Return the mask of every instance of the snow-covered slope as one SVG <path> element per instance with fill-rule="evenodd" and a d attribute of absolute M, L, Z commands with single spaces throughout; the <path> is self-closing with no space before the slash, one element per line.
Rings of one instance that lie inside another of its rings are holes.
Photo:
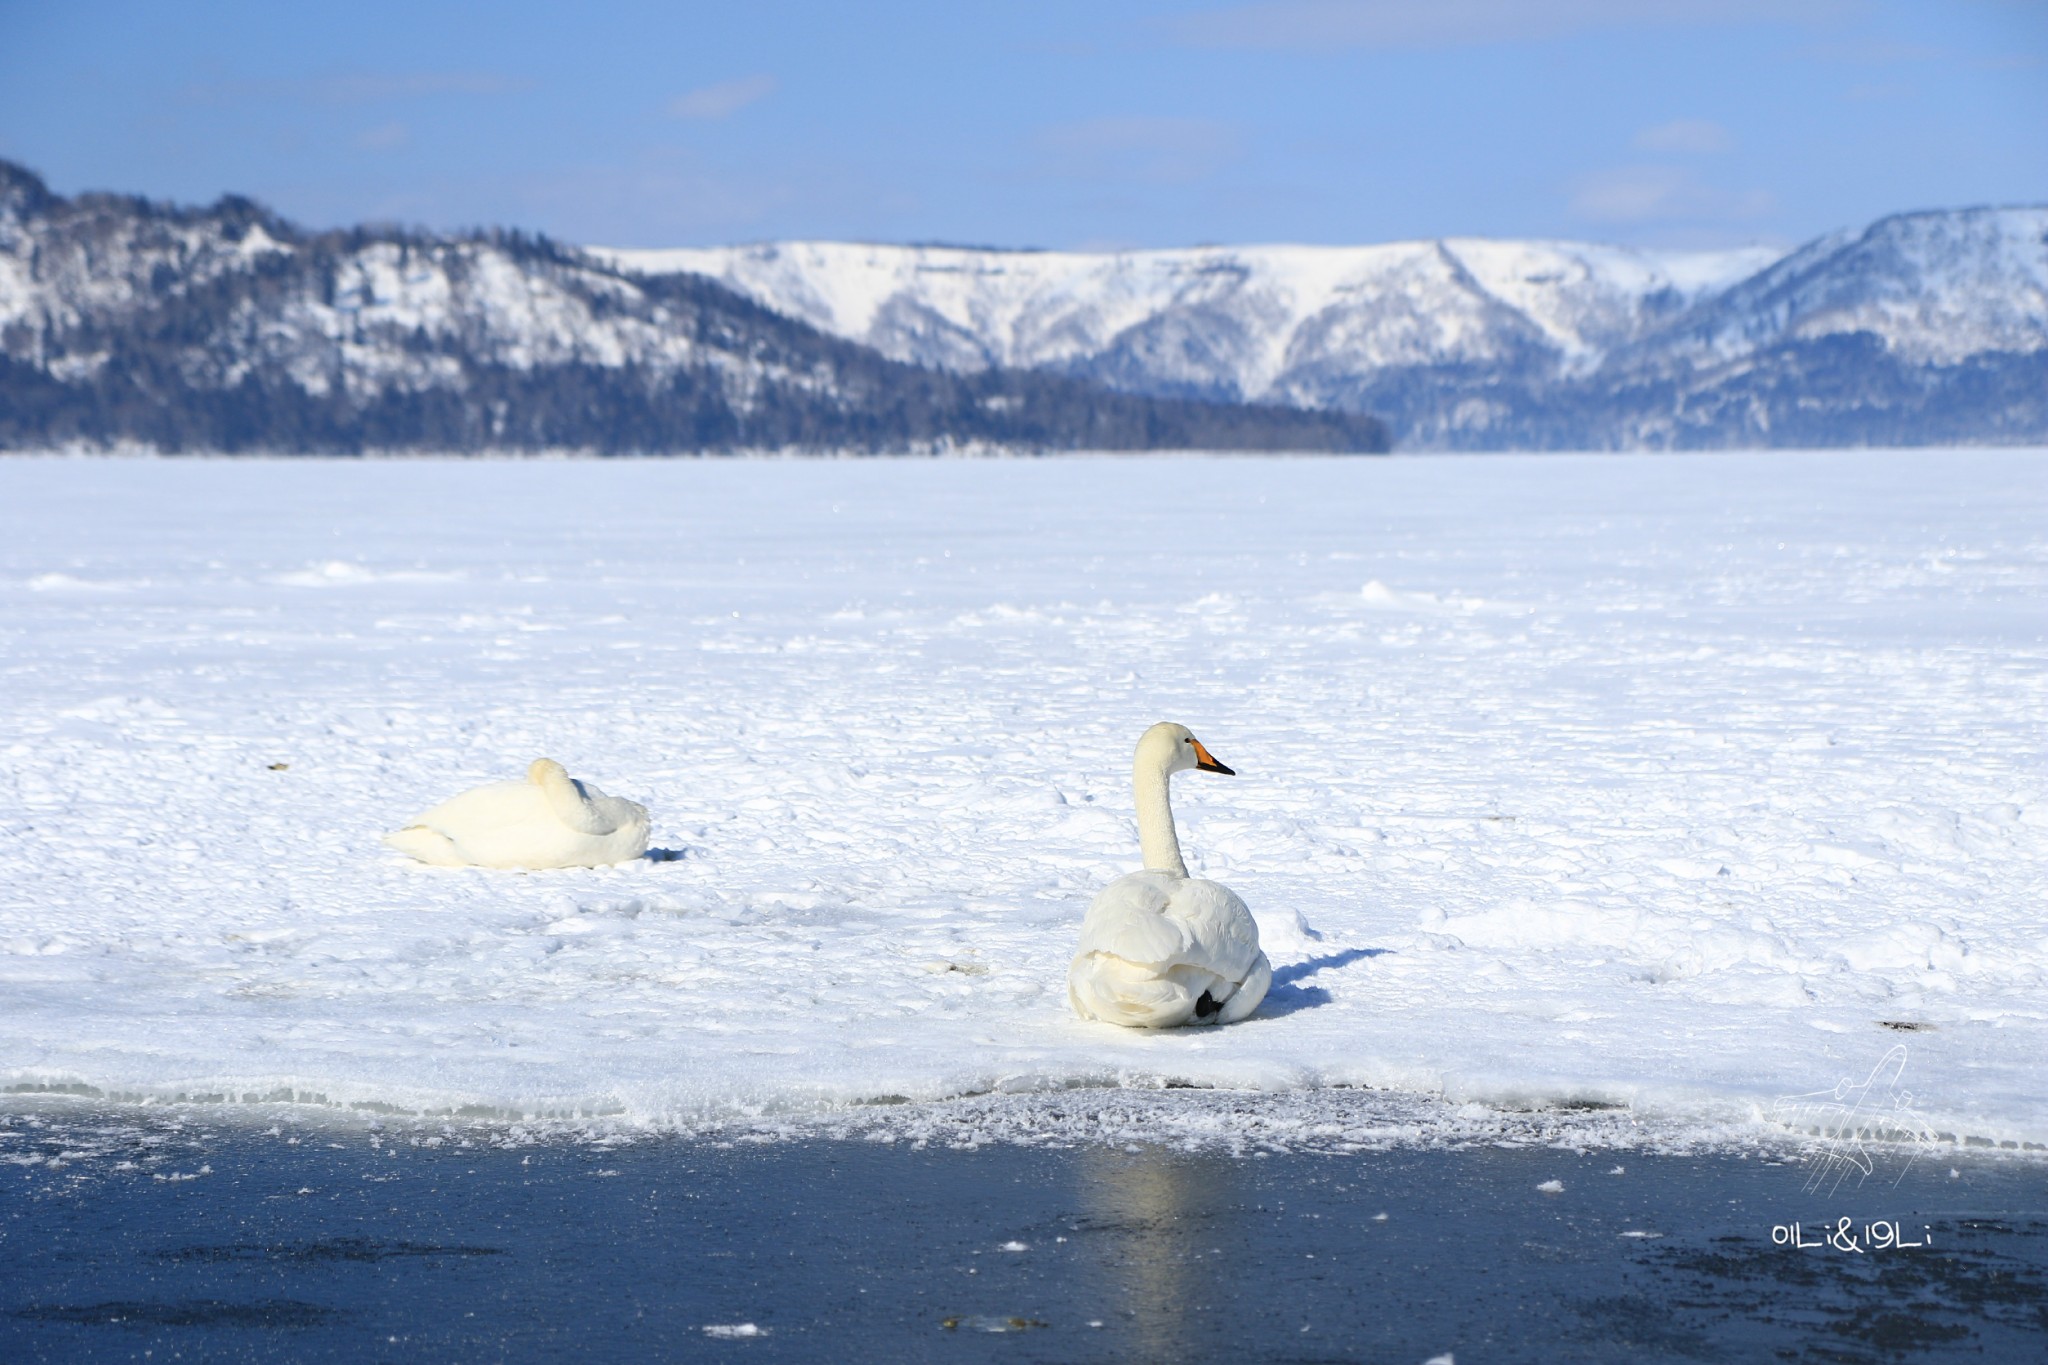
<path fill-rule="evenodd" d="M 1879 339 L 1886 351 L 1907 362 L 1952 366 L 1984 353 L 2036 353 L 2048 348 L 2048 207 L 1901 215 L 1884 219 L 1862 233 L 1837 233 L 1820 239 L 1714 296 L 1708 305 L 1643 348 L 1646 356 L 1681 357 L 1701 366 L 1734 361 L 1765 347 L 1859 334 Z"/>
<path fill-rule="evenodd" d="M 2048 435 L 2048 208 L 2012 208 L 1904 214 L 1793 251 L 1649 252 L 1580 243 L 1459 239 L 1368 247 L 1252 247 L 1090 254 L 808 243 L 665 251 L 603 250 L 596 254 L 634 272 L 707 274 L 776 310 L 909 361 L 964 370 L 992 364 L 1044 367 L 1144 393 L 1205 395 L 1377 413 L 1408 447 L 1537 448 L 2008 441 Z"/>
<path fill-rule="evenodd" d="M 605 272 L 562 260 L 541 262 L 488 240 L 368 239 L 340 246 L 276 239 L 262 224 L 170 219 L 116 212 L 91 234 L 43 235 L 21 251 L 0 240 L 0 324 L 16 357 L 44 364 L 65 381 L 94 376 L 135 339 L 129 324 L 215 286 L 253 276 L 281 283 L 307 255 L 316 258 L 317 287 L 281 289 L 282 299 L 233 298 L 226 329 L 184 352 L 185 376 L 211 387 L 231 387 L 248 375 L 275 369 L 312 396 L 345 389 L 365 397 L 392 386 L 404 392 L 459 386 L 464 359 L 528 371 L 569 363 L 613 370 L 637 362 L 663 372 L 703 367 L 743 383 L 788 376 L 766 365 L 758 375 L 735 347 L 705 346 L 643 303 L 638 288 Z"/>
<path fill-rule="evenodd" d="M 327 450 L 568 446 L 619 452 L 775 447 L 943 448 L 980 443 L 1041 449 L 1177 447 L 1383 450 L 1385 433 L 1370 417 L 1207 405 L 1108 390 L 1076 377 L 992 371 L 965 378 L 907 366 L 769 311 L 698 275 L 641 278 L 544 240 L 509 232 L 449 236 L 386 228 L 308 233 L 242 199 L 189 210 L 113 195 L 56 196 L 23 169 L 0 162 L 0 447 L 131 440 L 172 448 Z"/>
<path fill-rule="evenodd" d="M 594 254 L 635 272 L 707 274 L 779 311 L 904 360 L 956 369 L 1001 364 L 1097 372 L 1137 387 L 1293 400 L 1308 374 L 1439 364 L 1496 365 L 1544 356 L 1576 372 L 1705 295 L 1752 275 L 1782 254 L 1767 248 L 1705 253 L 1656 253 L 1579 243 L 1455 239 L 1360 247 L 1271 246 L 1093 254 L 808 242 L 677 250 L 594 249 Z"/>

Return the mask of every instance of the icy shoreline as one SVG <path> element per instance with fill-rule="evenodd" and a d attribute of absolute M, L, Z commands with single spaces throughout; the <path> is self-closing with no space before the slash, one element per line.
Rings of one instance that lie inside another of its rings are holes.
<path fill-rule="evenodd" d="M 853 1105 L 769 1114 L 651 1120 L 624 1115 L 523 1117 L 274 1103 L 148 1102 L 17 1092 L 0 1097 L 0 1164 L 87 1175 L 147 1148 L 151 1168 L 224 1138 L 369 1140 L 409 1148 L 567 1146 L 605 1148 L 651 1142 L 731 1146 L 858 1142 L 972 1150 L 986 1146 L 1173 1151 L 1239 1158 L 1284 1154 L 1342 1155 L 1506 1149 L 1755 1157 L 1818 1168 L 1852 1149 L 1875 1167 L 1900 1169 L 1918 1162 L 1986 1161 L 2048 1167 L 2048 1145 L 1887 1131 L 1841 1135 L 1752 1119 L 1643 1114 L 1593 1106 L 1510 1109 L 1386 1091 L 1334 1090 L 1281 1092 L 1080 1088 L 1032 1095 L 975 1095 L 925 1102 Z"/>
<path fill-rule="evenodd" d="M 1703 457 L 826 463 L 0 461 L 0 941 L 0 1088 L 264 1102 L 295 1095 L 410 1112 L 603 1115 L 619 1125 L 684 1128 L 749 1114 L 902 1113 L 983 1092 L 1189 1085 L 1314 1106 L 1350 1086 L 1499 1108 L 1607 1104 L 1646 1123 L 1756 1129 L 1782 1100 L 1865 1083 L 1898 1046 L 1908 1059 L 1871 1097 L 1932 1132 L 1999 1143 L 2048 1144 L 2048 780 L 2048 464 L 2040 451 L 1933 451 Z M 1088 895 L 1136 861 L 1125 769 L 1137 729 L 1161 716 L 1187 721 L 1241 775 L 1177 788 L 1191 866 L 1236 888 L 1258 913 L 1279 983 L 1260 1017 L 1228 1030 L 1151 1037 L 1080 1023 L 1064 1008 L 1063 966 Z M 654 811 L 657 859 L 588 874 L 445 872 L 412 867 L 376 844 L 381 832 L 464 783 L 507 775 L 544 752 Z"/>

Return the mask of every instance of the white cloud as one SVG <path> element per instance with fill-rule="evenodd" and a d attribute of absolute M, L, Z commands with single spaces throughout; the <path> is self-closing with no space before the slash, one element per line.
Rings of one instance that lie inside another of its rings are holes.
<path fill-rule="evenodd" d="M 1137 181 L 1157 184 L 1186 183 L 1207 178 L 1237 154 L 1238 138 L 1228 126 L 1208 119 L 1136 116 L 1098 119 L 1046 128 L 1034 140 L 1046 160 L 1042 170 L 1064 178 L 1112 181 Z"/>
<path fill-rule="evenodd" d="M 676 117 L 697 120 L 720 120 L 772 94 L 778 87 L 778 81 L 772 75 L 760 74 L 697 88 L 669 102 L 668 112 Z"/>
<path fill-rule="evenodd" d="M 1173 29 L 1184 42 L 1203 47 L 1324 50 L 1336 47 L 1398 48 L 1455 46 L 1548 39 L 1590 29 L 1769 22 L 1822 22 L 1862 8 L 1862 0 L 1400 0 L 1258 0 L 1254 3 L 1207 11 L 1173 22 Z"/>
<path fill-rule="evenodd" d="M 1708 120 L 1684 119 L 1638 130 L 1631 143 L 1639 150 L 1666 153 L 1709 154 L 1725 152 L 1733 148 L 1733 138 L 1723 126 Z"/>
<path fill-rule="evenodd" d="M 411 137 L 407 124 L 397 121 L 393 121 L 359 132 L 351 141 L 357 149 L 372 151 L 385 151 L 396 150 L 409 144 Z"/>
<path fill-rule="evenodd" d="M 1774 197 L 1765 190 L 1729 191 L 1705 184 L 1690 170 L 1668 166 L 1642 165 L 1611 169 L 1585 177 L 1574 191 L 1569 207 L 1573 216 L 1584 221 L 1609 224 L 1638 224 L 1684 222 L 1724 222 L 1750 220 L 1769 214 L 1777 207 Z"/>

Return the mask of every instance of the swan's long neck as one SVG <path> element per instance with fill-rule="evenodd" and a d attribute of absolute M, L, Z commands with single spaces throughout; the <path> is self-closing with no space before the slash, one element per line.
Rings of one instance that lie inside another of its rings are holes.
<path fill-rule="evenodd" d="M 596 809 L 583 790 L 557 762 L 541 758 L 529 766 L 529 779 L 543 791 L 556 818 L 572 829 L 584 834 L 601 835 L 611 833 L 614 827 Z"/>
<path fill-rule="evenodd" d="M 1147 870 L 1168 872 L 1183 877 L 1187 875 L 1176 832 L 1169 796 L 1169 773 L 1162 765 L 1146 762 L 1141 756 L 1134 768 L 1134 796 L 1144 865 Z"/>

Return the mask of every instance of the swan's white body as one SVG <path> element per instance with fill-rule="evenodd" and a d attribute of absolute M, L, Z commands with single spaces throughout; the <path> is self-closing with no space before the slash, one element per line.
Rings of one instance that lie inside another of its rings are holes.
<path fill-rule="evenodd" d="M 1257 926 L 1244 902 L 1225 885 L 1187 876 L 1171 814 L 1168 782 L 1171 772 L 1194 768 L 1227 773 L 1184 727 L 1161 722 L 1140 740 L 1134 765 L 1134 787 L 1146 870 L 1117 878 L 1096 897 L 1084 918 L 1079 949 L 1069 968 L 1069 1001 L 1080 1016 L 1131 1027 L 1169 1027 L 1190 1023 L 1232 1023 L 1253 1013 L 1271 985 L 1271 967 L 1259 944 Z"/>
<path fill-rule="evenodd" d="M 409 826 L 384 837 L 386 843 L 419 860 L 434 865 L 533 869 L 602 866 L 641 857 L 647 847 L 649 826 L 646 808 L 571 778 L 560 764 L 543 757 L 530 766 L 525 780 L 489 783 L 463 793 L 421 814 Z"/>

